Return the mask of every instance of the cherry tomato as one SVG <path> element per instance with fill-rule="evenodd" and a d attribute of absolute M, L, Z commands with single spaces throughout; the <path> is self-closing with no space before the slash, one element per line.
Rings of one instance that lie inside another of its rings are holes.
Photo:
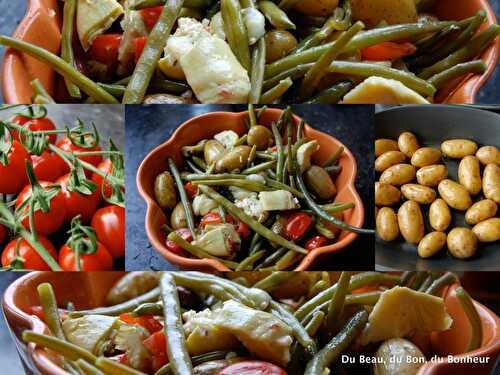
<path fill-rule="evenodd" d="M 146 37 L 141 37 L 133 39 L 132 43 L 134 48 L 134 55 L 136 64 L 139 60 L 146 45 L 148 38 Z"/>
<path fill-rule="evenodd" d="M 97 168 L 105 173 L 110 175 L 112 173 L 113 167 L 112 163 L 110 159 L 104 159 L 97 167 Z M 95 172 L 92 176 L 92 180 L 98 187 L 97 191 L 99 192 L 99 198 L 100 196 L 101 198 L 103 189 L 102 186 L 104 178 L 100 175 L 96 173 Z M 109 198 L 112 194 L 112 187 L 108 184 L 110 183 L 105 182 L 104 191 L 104 195 Z"/>
<path fill-rule="evenodd" d="M 24 258 L 24 268 L 31 270 L 50 271 L 50 268 L 40 256 L 37 252 L 25 239 L 21 238 L 19 241 L 18 249 L 20 257 Z M 1 260 L 4 267 L 8 267 L 16 256 L 16 245 L 19 239 L 14 239 L 7 244 L 2 254 Z M 57 260 L 57 255 L 56 250 L 50 240 L 43 236 L 39 235 L 38 240 L 53 258 Z"/>
<path fill-rule="evenodd" d="M 100 197 L 98 191 L 96 190 L 90 195 L 84 195 L 77 192 L 70 192 L 68 189 L 70 174 L 66 174 L 57 180 L 55 183 L 61 185 L 61 192 L 64 199 L 66 210 L 65 221 L 70 222 L 75 216 L 81 215 L 81 219 L 83 223 L 87 223 L 91 221 L 93 215 L 97 209 L 100 201 Z"/>
<path fill-rule="evenodd" d="M 99 62 L 109 67 L 115 66 L 118 62 L 119 49 L 122 39 L 122 34 L 104 34 L 96 37 L 93 42 L 89 51 L 91 59 Z"/>
<path fill-rule="evenodd" d="M 17 115 L 12 119 L 12 122 L 16 123 L 24 127 L 24 125 L 28 124 L 28 129 L 34 131 L 47 131 L 56 130 L 56 127 L 52 121 L 48 118 L 35 118 L 33 119 Z M 48 134 L 49 142 L 54 145 L 57 139 L 57 134 Z M 19 136 L 17 130 L 12 132 L 14 139 L 19 141 Z"/>
<path fill-rule="evenodd" d="M 17 193 L 27 184 L 28 180 L 26 172 L 25 160 L 29 160 L 29 154 L 21 144 L 17 141 L 13 139 L 12 146 L 7 156 L 8 162 L 7 166 L 0 162 L 0 193 L 7 194 L 13 194 Z"/>
<path fill-rule="evenodd" d="M 417 48 L 411 43 L 406 42 L 404 43 L 387 42 L 383 42 L 378 44 L 368 47 L 361 49 L 361 54 L 363 59 L 377 61 L 396 60 L 406 56 L 412 55 L 416 52 Z"/>
<path fill-rule="evenodd" d="M 165 245 L 168 250 L 176 254 L 181 254 L 183 251 L 182 247 L 173 241 L 167 239 Z M 193 241 L 193 237 L 191 231 L 187 228 L 181 228 L 175 231 L 175 232 L 185 240 L 189 242 Z"/>
<path fill-rule="evenodd" d="M 113 267 L 113 259 L 106 248 L 97 240 L 97 249 L 95 253 L 91 254 L 80 254 L 80 261 L 81 271 L 111 271 Z M 64 245 L 59 252 L 59 264 L 64 271 L 78 271 L 76 255 L 73 249 L 71 249 L 68 245 Z"/>
<path fill-rule="evenodd" d="M 285 371 L 279 367 L 271 363 L 262 361 L 257 361 L 249 360 L 230 365 L 221 370 L 218 374 L 221 375 L 288 375 Z"/>
<path fill-rule="evenodd" d="M 73 144 L 68 137 L 65 137 L 57 143 L 57 147 L 66 152 L 81 152 L 98 151 L 102 150 L 100 146 L 96 146 L 91 148 L 83 148 Z M 102 160 L 102 155 L 93 155 L 91 156 L 82 156 L 77 159 L 87 162 L 97 167 Z M 64 173 L 68 173 L 70 170 L 69 166 L 64 162 Z M 87 170 L 86 171 L 87 176 L 90 177 L 92 173 Z"/>
<path fill-rule="evenodd" d="M 0 244 L 4 242 L 6 240 L 7 236 L 7 230 L 4 226 L 0 224 Z"/>
<path fill-rule="evenodd" d="M 62 225 L 64 221 L 66 212 L 64 199 L 62 193 L 60 192 L 50 200 L 50 207 L 49 211 L 45 213 L 40 210 L 36 210 L 34 213 L 34 224 L 36 232 L 43 235 L 49 235 L 56 232 Z M 21 192 L 18 196 L 15 203 L 16 209 L 25 201 L 30 198 L 32 191 L 32 187 L 28 184 Z M 27 214 L 22 221 L 22 225 L 29 230 L 29 217 Z M 43 181 L 39 184 L 45 188 L 53 183 Z M 29 209 L 29 205 L 28 204 L 25 209 L 27 213 Z"/>
<path fill-rule="evenodd" d="M 250 228 L 247 224 L 242 222 L 243 221 L 238 221 L 236 228 L 237 233 L 239 234 L 241 238 L 246 239 L 250 236 Z"/>
<path fill-rule="evenodd" d="M 188 196 L 191 200 L 195 198 L 198 193 L 198 186 L 192 183 L 193 182 L 189 182 L 184 185 L 184 188 Z"/>
<path fill-rule="evenodd" d="M 220 224 L 223 222 L 222 218 L 220 214 L 216 212 L 210 212 L 204 216 L 201 220 L 201 226 L 211 225 L 215 225 Z"/>
<path fill-rule="evenodd" d="M 146 26 L 150 29 L 153 28 L 158 21 L 163 10 L 164 6 L 157 6 L 155 7 L 146 8 L 141 10 L 140 9 L 140 13 Z"/>
<path fill-rule="evenodd" d="M 152 366 L 155 372 L 156 371 L 167 363 L 168 363 L 167 348 L 166 340 L 165 335 L 163 330 L 159 330 L 143 341 L 143 343 L 147 350 L 151 353 L 153 357 L 152 362 Z"/>
<path fill-rule="evenodd" d="M 120 320 L 126 323 L 131 324 L 136 324 L 148 330 L 152 334 L 158 331 L 162 330 L 163 326 L 157 319 L 155 319 L 153 315 L 144 315 L 135 317 L 128 313 L 124 313 L 119 316 Z"/>
<path fill-rule="evenodd" d="M 107 206 L 97 210 L 92 219 L 91 226 L 95 229 L 98 239 L 108 250 L 111 255 L 116 258 L 125 256 L 125 211 L 122 207 L 111 205 L 112 206 Z"/>
<path fill-rule="evenodd" d="M 55 181 L 64 174 L 64 167 L 62 159 L 57 156 L 57 155 L 44 151 L 40 156 L 36 155 L 31 155 L 31 160 L 33 168 L 35 175 L 39 181 Z"/>
<path fill-rule="evenodd" d="M 308 214 L 301 212 L 297 212 L 290 214 L 287 220 L 286 230 L 286 234 L 288 238 L 295 241 L 301 238 L 307 231 L 312 223 L 312 218 Z"/>
<path fill-rule="evenodd" d="M 326 237 L 320 235 L 312 238 L 307 241 L 305 247 L 306 250 L 313 250 L 327 245 L 329 241 Z"/>

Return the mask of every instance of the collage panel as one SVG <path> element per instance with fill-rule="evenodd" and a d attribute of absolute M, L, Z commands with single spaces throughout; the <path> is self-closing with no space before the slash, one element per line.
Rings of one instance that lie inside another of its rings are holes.
<path fill-rule="evenodd" d="M 337 269 L 348 266 L 357 269 L 373 269 L 373 231 L 365 228 L 373 228 L 373 174 L 371 170 L 373 137 L 372 129 L 374 110 L 373 106 L 346 106 L 308 105 L 252 107 L 228 105 L 208 106 L 165 105 L 161 106 L 126 106 L 127 232 L 126 270 L 168 270 L 178 268 L 189 270 L 222 271 L 239 267 L 243 270 L 264 269 L 275 266 L 277 270 Z M 178 184 L 169 157 L 173 159 L 188 197 L 185 201 L 193 213 L 194 238 L 184 211 Z M 287 159 L 288 143 L 292 145 L 292 160 Z"/>

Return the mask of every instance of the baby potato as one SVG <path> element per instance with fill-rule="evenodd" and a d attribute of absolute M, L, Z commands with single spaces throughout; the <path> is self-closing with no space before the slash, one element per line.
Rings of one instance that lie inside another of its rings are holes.
<path fill-rule="evenodd" d="M 399 151 L 399 147 L 397 142 L 393 140 L 389 139 L 377 139 L 375 142 L 375 157 L 378 157 L 383 154 L 389 151 Z"/>
<path fill-rule="evenodd" d="M 459 184 L 449 179 L 447 179 L 440 182 L 438 186 L 438 190 L 441 196 L 446 202 L 449 206 L 457 210 L 463 211 L 468 209 L 472 204 L 472 200 L 469 193 L 466 188 Z"/>
<path fill-rule="evenodd" d="M 415 152 L 411 158 L 411 164 L 418 168 L 420 168 L 438 163 L 441 158 L 441 154 L 440 150 L 430 147 L 423 147 L 415 151 Z"/>
<path fill-rule="evenodd" d="M 400 186 L 410 182 L 414 179 L 416 174 L 416 170 L 414 166 L 407 164 L 398 164 L 393 166 L 392 166 L 384 171 L 380 177 L 380 182 L 396 186 Z"/>
<path fill-rule="evenodd" d="M 421 204 L 431 204 L 436 198 L 436 194 L 435 190 L 429 187 L 424 186 L 417 184 L 406 184 L 401 187 L 401 191 L 404 196 L 409 200 L 413 200 Z"/>
<path fill-rule="evenodd" d="M 406 159 L 405 154 L 399 151 L 388 151 L 378 157 L 375 161 L 375 170 L 378 172 L 382 172 L 392 166 L 398 164 L 403 163 Z"/>
<path fill-rule="evenodd" d="M 170 223 L 171 227 L 175 230 L 188 227 L 187 226 L 187 221 L 185 211 L 181 201 L 175 206 L 171 214 Z"/>
<path fill-rule="evenodd" d="M 177 203 L 177 192 L 173 177 L 171 175 L 167 170 L 157 176 L 155 180 L 154 186 L 154 190 L 156 201 L 160 207 L 164 210 L 170 210 L 174 208 Z"/>
<path fill-rule="evenodd" d="M 446 202 L 442 199 L 436 199 L 431 205 L 429 209 L 429 220 L 432 227 L 434 229 L 437 231 L 444 231 L 448 228 L 451 223 L 452 217 L 451 212 Z"/>
<path fill-rule="evenodd" d="M 375 1 L 371 0 L 351 0 L 351 3 L 353 15 L 356 20 L 361 20 L 370 26 L 375 26 L 384 21 L 390 24 L 394 24 L 411 23 L 416 22 L 418 18 L 415 0 L 379 0 Z"/>
<path fill-rule="evenodd" d="M 398 220 L 397 216 L 395 212 L 392 208 L 386 207 L 382 207 L 379 211 L 377 215 L 376 222 L 376 226 L 377 232 L 381 239 L 388 242 L 393 241 L 399 236 L 399 231 Z"/>
<path fill-rule="evenodd" d="M 426 235 L 420 242 L 418 246 L 418 255 L 423 258 L 428 258 L 433 256 L 445 246 L 447 239 L 447 235 L 443 232 L 431 232 Z"/>
<path fill-rule="evenodd" d="M 304 14 L 312 16 L 323 17 L 327 16 L 332 15 L 334 11 L 338 5 L 338 0 L 302 0 L 297 2 L 297 3 L 294 7 L 294 9 Z"/>
<path fill-rule="evenodd" d="M 294 35 L 289 32 L 285 30 L 272 30 L 265 33 L 266 51 L 266 62 L 271 63 L 284 57 L 288 55 L 292 50 L 296 48 L 298 44 L 297 40 Z"/>
<path fill-rule="evenodd" d="M 401 134 L 400 135 L 398 139 L 398 144 L 400 151 L 404 153 L 407 157 L 411 158 L 413 155 L 420 147 L 419 143 L 416 137 L 413 133 L 409 132 L 405 132 Z"/>
<path fill-rule="evenodd" d="M 482 187 L 480 166 L 479 159 L 474 156 L 469 155 L 463 158 L 460 162 L 458 172 L 458 176 L 460 184 L 466 188 L 470 194 L 475 195 L 481 191 Z"/>
<path fill-rule="evenodd" d="M 426 186 L 432 187 L 437 186 L 440 182 L 448 177 L 448 170 L 446 165 L 430 165 L 419 169 L 416 174 L 417 180 L 419 184 Z"/>
<path fill-rule="evenodd" d="M 424 355 L 417 345 L 415 345 L 412 341 L 401 338 L 392 338 L 383 342 L 375 353 L 375 357 L 382 360 L 376 362 L 373 366 L 373 375 L 415 375 L 418 371 L 425 359 Z M 411 361 L 407 359 L 411 357 Z"/>
<path fill-rule="evenodd" d="M 481 222 L 475 225 L 472 229 L 473 232 L 476 236 L 480 242 L 494 242 L 500 240 L 500 218 L 491 218 Z"/>
<path fill-rule="evenodd" d="M 477 238 L 475 234 L 470 229 L 458 227 L 451 230 L 448 235 L 447 239 L 447 243 L 448 249 L 453 256 L 460 259 L 466 259 L 472 257 L 476 252 L 478 244 Z"/>
<path fill-rule="evenodd" d="M 391 206 L 399 202 L 401 198 L 401 192 L 395 187 L 391 185 L 383 183 L 377 182 L 375 184 L 375 204 L 379 206 Z"/>
<path fill-rule="evenodd" d="M 441 145 L 441 150 L 443 154 L 451 158 L 460 159 L 466 156 L 470 155 L 474 155 L 478 149 L 478 145 L 474 142 L 469 140 L 463 139 L 454 139 L 445 141 Z"/>
<path fill-rule="evenodd" d="M 497 212 L 497 204 L 493 201 L 489 199 L 484 199 L 473 204 L 467 211 L 465 215 L 465 219 L 467 224 L 471 225 L 475 225 L 483 221 L 495 216 Z"/>
<path fill-rule="evenodd" d="M 477 151 L 476 156 L 483 165 L 491 164 L 495 164 L 500 165 L 500 151 L 497 147 L 493 146 L 483 146 Z"/>
<path fill-rule="evenodd" d="M 398 211 L 398 223 L 400 231 L 403 236 L 408 243 L 418 244 L 424 236 L 425 232 L 424 229 L 424 224 L 422 212 L 418 203 L 410 200 L 402 204 Z"/>
<path fill-rule="evenodd" d="M 493 200 L 496 204 L 500 204 L 500 166 L 496 164 L 488 164 L 485 168 L 483 174 L 483 180 L 482 184 L 483 192 L 486 198 Z"/>

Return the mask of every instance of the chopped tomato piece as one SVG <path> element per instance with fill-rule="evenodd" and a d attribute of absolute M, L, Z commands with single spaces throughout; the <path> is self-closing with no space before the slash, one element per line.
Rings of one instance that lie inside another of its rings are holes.
<path fill-rule="evenodd" d="M 309 228 L 312 223 L 312 218 L 307 214 L 303 212 L 295 212 L 290 215 L 287 220 L 286 230 L 286 234 L 288 238 L 295 241 L 299 239 L 307 232 Z"/>
<path fill-rule="evenodd" d="M 194 198 L 198 193 L 198 186 L 192 183 L 193 182 L 189 182 L 184 185 L 184 188 L 187 194 L 190 199 L 194 199 Z"/>
<path fill-rule="evenodd" d="M 183 251 L 182 247 L 173 241 L 167 239 L 165 245 L 168 250 L 176 254 L 181 254 Z M 176 229 L 176 233 L 185 240 L 189 242 L 193 241 L 193 236 L 191 232 L 188 228 L 181 228 L 177 230 Z"/>
<path fill-rule="evenodd" d="M 243 221 L 238 221 L 236 228 L 237 233 L 239 234 L 241 238 L 246 239 L 250 236 L 250 228 L 247 224 L 242 222 Z"/>
<path fill-rule="evenodd" d="M 128 313 L 120 314 L 120 320 L 126 323 L 131 324 L 136 324 L 146 329 L 151 333 L 157 332 L 163 328 L 163 325 L 159 321 L 155 319 L 153 315 L 146 315 L 135 317 Z"/>
<path fill-rule="evenodd" d="M 152 361 L 152 368 L 156 371 L 163 366 L 168 362 L 167 347 L 165 335 L 163 330 L 161 330 L 156 332 L 142 342 L 146 348 L 153 356 Z"/>
<path fill-rule="evenodd" d="M 323 236 L 315 236 L 307 241 L 305 247 L 306 250 L 313 250 L 327 245 L 328 243 L 328 238 L 327 238 Z"/>
<path fill-rule="evenodd" d="M 134 52 L 135 60 L 136 64 L 139 60 L 146 45 L 148 38 L 146 37 L 140 37 L 139 38 L 135 38 L 132 42 L 134 47 Z"/>
<path fill-rule="evenodd" d="M 221 224 L 223 221 L 223 220 L 220 214 L 215 212 L 210 212 L 201 219 L 201 224 L 202 226 L 211 225 Z"/>
<path fill-rule="evenodd" d="M 89 52 L 91 59 L 102 63 L 109 67 L 115 65 L 118 61 L 119 47 L 121 43 L 122 38 L 122 34 L 106 34 L 97 36 L 92 44 Z"/>
<path fill-rule="evenodd" d="M 158 21 L 163 10 L 164 6 L 155 6 L 157 7 L 152 7 L 140 10 L 140 13 L 146 26 L 150 29 L 153 28 Z"/>
<path fill-rule="evenodd" d="M 412 43 L 407 42 L 403 43 L 388 42 L 385 42 L 361 49 L 361 54 L 363 59 L 370 60 L 378 61 L 395 60 L 399 59 L 403 57 L 411 55 L 415 53 L 417 49 Z"/>

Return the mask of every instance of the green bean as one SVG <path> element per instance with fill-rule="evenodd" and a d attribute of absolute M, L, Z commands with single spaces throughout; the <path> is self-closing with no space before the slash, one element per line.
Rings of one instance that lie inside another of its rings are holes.
<path fill-rule="evenodd" d="M 45 318 L 44 320 L 53 335 L 62 340 L 67 340 L 63 330 L 59 315 L 55 294 L 52 285 L 49 283 L 42 283 L 37 286 L 37 289 L 41 306 L 43 310 Z"/>
<path fill-rule="evenodd" d="M 276 172 L 277 180 L 281 182 L 283 180 L 284 166 L 285 168 L 284 162 L 285 154 L 282 142 L 281 135 L 276 125 L 272 123 L 272 130 L 274 137 L 275 143 L 277 150 L 277 156 L 278 156 L 276 168 Z"/>
<path fill-rule="evenodd" d="M 481 54 L 500 33 L 500 26 L 495 24 L 489 27 L 478 35 L 473 38 L 470 42 L 463 47 L 442 60 L 427 68 L 418 74 L 419 77 L 423 79 L 428 79 L 434 75 L 442 72 L 458 64 L 460 64 L 470 60 Z"/>
<path fill-rule="evenodd" d="M 324 280 L 320 280 L 316 282 L 310 290 L 309 292 L 309 296 L 314 296 L 323 291 L 327 289 L 330 285 L 329 283 Z"/>
<path fill-rule="evenodd" d="M 354 87 L 354 83 L 348 80 L 344 80 L 336 83 L 331 87 L 320 92 L 315 96 L 310 99 L 307 103 L 312 104 L 336 104 Z"/>
<path fill-rule="evenodd" d="M 293 52 L 294 53 L 298 53 L 319 45 L 331 35 L 336 29 L 336 23 L 333 17 L 328 18 L 325 23 L 320 30 L 313 34 L 303 40 Z M 336 9 L 341 9 L 340 7 Z"/>
<path fill-rule="evenodd" d="M 101 88 L 94 82 L 92 80 L 81 73 L 72 66 L 59 57 L 42 48 L 26 42 L 5 36 L 0 36 L 0 44 L 12 48 L 29 55 L 39 60 L 48 64 L 53 69 L 62 76 L 77 85 L 83 91 L 98 102 L 105 104 L 114 104 L 119 102 L 114 97 Z"/>
<path fill-rule="evenodd" d="M 287 252 L 287 248 L 281 247 L 283 248 L 280 248 L 270 255 L 265 259 L 263 261 L 259 266 L 257 266 L 255 270 L 261 270 L 271 265 L 276 263 L 277 260 L 281 257 Z"/>
<path fill-rule="evenodd" d="M 366 324 L 368 319 L 368 312 L 364 311 L 357 312 L 348 322 L 338 335 L 335 336 L 324 348 L 320 350 L 318 354 L 311 359 L 307 365 L 304 375 L 322 375 L 327 368 L 331 365 L 350 344 L 362 330 Z"/>
<path fill-rule="evenodd" d="M 433 282 L 426 291 L 426 293 L 433 295 L 439 295 L 442 289 L 447 286 L 457 282 L 459 281 L 456 275 L 450 272 L 447 272 Z"/>
<path fill-rule="evenodd" d="M 162 316 L 163 314 L 163 307 L 160 303 L 154 302 L 149 302 L 151 303 L 146 303 L 139 306 L 130 313 L 131 315 L 136 317 L 145 315 L 149 315 Z"/>
<path fill-rule="evenodd" d="M 269 153 L 265 151 L 258 151 L 257 153 L 257 157 L 261 159 L 273 161 L 277 160 L 276 159 L 276 157 L 272 154 Z"/>
<path fill-rule="evenodd" d="M 439 23 L 423 24 L 416 23 L 410 24 L 403 24 L 377 28 L 356 35 L 345 47 L 341 53 L 346 53 L 384 42 L 405 39 L 410 39 L 421 35 L 438 31 L 445 27 L 457 22 L 437 22 Z M 315 62 L 323 53 L 329 49 L 334 42 L 330 42 L 317 47 L 311 48 L 305 51 L 287 56 L 266 66 L 265 75 L 266 80 L 284 71 L 299 65 Z"/>
<path fill-rule="evenodd" d="M 238 263 L 220 258 L 213 255 L 209 253 L 202 248 L 191 243 L 185 240 L 175 232 L 173 232 L 168 235 L 168 239 L 174 242 L 191 254 L 200 259 L 211 259 L 216 260 L 221 263 L 228 268 L 233 270 L 237 268 Z"/>
<path fill-rule="evenodd" d="M 248 118 L 249 116 L 250 127 L 256 126 L 257 125 L 257 121 L 255 112 L 254 108 L 253 103 L 249 103 L 248 108 Z"/>
<path fill-rule="evenodd" d="M 407 286 L 416 273 L 416 271 L 405 271 L 402 275 L 400 284 L 399 285 L 403 287 Z"/>
<path fill-rule="evenodd" d="M 188 198 L 178 170 L 175 163 L 172 159 L 169 159 L 168 162 L 170 170 L 175 181 L 184 210 L 188 227 L 195 238 L 196 238 L 196 228 L 193 215 L 191 204 Z"/>
<path fill-rule="evenodd" d="M 260 10 L 272 25 L 277 29 L 291 29 L 295 30 L 296 28 L 295 24 L 288 17 L 286 12 L 279 8 L 276 4 L 271 1 L 259 1 L 258 6 Z"/>
<path fill-rule="evenodd" d="M 446 83 L 451 81 L 456 78 L 472 73 L 477 74 L 481 74 L 485 72 L 487 68 L 486 64 L 481 60 L 475 60 L 473 61 L 467 62 L 460 64 L 458 64 L 437 74 L 436 74 L 428 79 L 428 82 L 434 86 L 438 90 L 444 87 Z"/>
<path fill-rule="evenodd" d="M 72 46 L 73 40 L 73 35 L 76 11 L 77 4 L 77 0 L 69 0 L 64 2 L 63 11 L 63 23 L 61 31 L 61 58 L 76 69 L 76 66 L 74 54 Z M 78 87 L 72 82 L 69 79 L 65 78 L 65 85 L 70 96 L 74 98 L 81 98 L 81 93 Z"/>
<path fill-rule="evenodd" d="M 182 177 L 184 181 L 189 181 L 194 182 L 192 181 L 211 180 L 220 180 L 231 179 L 246 180 L 246 176 L 238 174 L 222 173 L 224 174 L 189 174 Z"/>
<path fill-rule="evenodd" d="M 419 289 L 417 290 L 420 292 L 425 292 L 432 283 L 434 279 L 433 275 L 431 274 L 429 274 L 424 280 Z"/>
<path fill-rule="evenodd" d="M 235 144 L 235 146 L 237 146 L 245 144 L 247 141 L 248 135 L 246 134 L 244 135 L 238 139 L 238 140 Z"/>
<path fill-rule="evenodd" d="M 221 0 L 221 13 L 223 20 L 225 33 L 229 44 L 234 54 L 243 67 L 248 71 L 251 69 L 251 60 L 248 37 L 245 24 L 242 17 L 241 8 L 238 0 Z"/>
<path fill-rule="evenodd" d="M 234 186 L 242 188 L 246 190 L 258 192 L 267 191 L 273 191 L 273 189 L 259 182 L 249 180 L 235 179 L 227 179 L 223 180 L 197 180 L 192 182 L 197 185 L 203 184 L 207 186 Z"/>
<path fill-rule="evenodd" d="M 427 272 L 417 272 L 415 277 L 410 287 L 412 288 L 410 289 L 418 290 L 421 286 L 427 276 Z"/>
<path fill-rule="evenodd" d="M 305 200 L 310 209 L 319 217 L 324 220 L 330 223 L 334 226 L 340 229 L 360 234 L 374 234 L 374 230 L 359 228 L 346 223 L 342 221 L 331 215 L 314 202 L 309 192 L 308 192 L 301 175 L 298 173 L 296 177 L 297 179 L 297 185 L 302 193 L 304 194 Z"/>
<path fill-rule="evenodd" d="M 267 90 L 271 89 L 277 85 L 283 80 L 289 78 L 293 80 L 297 80 L 303 77 L 308 70 L 313 66 L 313 62 L 308 64 L 304 64 L 292 67 L 291 69 L 287 70 L 265 80 L 263 84 L 263 90 Z"/>
<path fill-rule="evenodd" d="M 190 356 L 187 351 L 186 342 L 181 314 L 181 309 L 178 296 L 176 283 L 172 275 L 166 273 L 161 276 L 160 282 L 161 296 L 163 302 L 164 316 L 165 322 L 164 329 L 167 345 L 167 354 L 174 374 L 179 375 L 189 375 L 194 373 L 193 370 Z"/>
<path fill-rule="evenodd" d="M 204 175 L 206 172 L 206 171 L 199 169 L 197 165 L 190 160 L 188 159 L 185 160 L 185 161 L 189 168 L 194 172 L 200 175 Z"/>
<path fill-rule="evenodd" d="M 145 303 L 156 301 L 160 295 L 160 291 L 159 288 L 155 288 L 144 294 L 119 304 L 112 306 L 96 308 L 96 309 L 76 311 L 68 313 L 69 317 L 74 318 L 83 316 L 88 315 L 98 315 L 117 316 L 123 313 L 127 313 L 132 311 L 141 305 Z"/>
<path fill-rule="evenodd" d="M 228 211 L 232 215 L 251 227 L 251 229 L 258 233 L 263 237 L 276 244 L 299 253 L 306 254 L 308 253 L 301 247 L 291 242 L 276 234 L 251 217 L 246 214 L 223 196 L 219 194 L 212 189 L 203 185 L 198 186 L 202 192 L 214 200 Z"/>
<path fill-rule="evenodd" d="M 81 359 L 78 359 L 75 363 L 82 373 L 86 375 L 106 375 L 102 371 L 93 365 Z"/>
<path fill-rule="evenodd" d="M 340 146 L 335 152 L 331 158 L 326 161 L 323 165 L 323 169 L 324 168 L 337 164 L 340 157 L 341 157 L 345 150 L 343 146 Z"/>
<path fill-rule="evenodd" d="M 137 0 L 129 9 L 135 10 L 139 10 L 159 6 L 167 4 L 167 0 Z M 187 8 L 205 8 L 209 7 L 212 1 L 210 0 L 185 0 L 183 6 Z"/>
<path fill-rule="evenodd" d="M 260 102 L 262 104 L 270 104 L 276 101 L 284 95 L 293 84 L 293 81 L 289 78 L 285 78 L 287 79 L 282 80 L 275 86 L 262 94 Z"/>
<path fill-rule="evenodd" d="M 477 310 L 470 296 L 463 287 L 458 287 L 455 291 L 457 297 L 468 319 L 471 326 L 471 336 L 468 343 L 465 353 L 475 350 L 481 347 L 483 337 L 482 324 L 481 319 Z"/>
<path fill-rule="evenodd" d="M 41 81 L 37 78 L 30 82 L 32 88 L 34 93 L 34 98 L 40 98 L 37 100 L 42 100 L 45 102 L 42 104 L 54 104 L 55 102 L 53 98 L 51 96 L 46 90 Z"/>
<path fill-rule="evenodd" d="M 442 45 L 442 42 L 452 35 L 461 30 L 461 28 L 454 24 L 446 27 L 437 33 L 422 38 L 415 43 L 418 51 L 421 55 L 413 57 L 409 57 L 407 60 L 410 65 L 415 65 L 419 57 L 424 53 L 432 53 Z"/>
<path fill-rule="evenodd" d="M 185 92 L 190 89 L 189 86 L 183 83 L 170 80 L 163 78 L 154 78 L 148 87 L 147 92 L 163 92 L 171 94 L 179 95 Z M 99 85 L 107 90 L 116 97 L 122 98 L 125 92 L 125 87 L 130 81 L 132 77 L 127 77 L 119 81 L 114 84 L 107 84 L 99 83 Z"/>
<path fill-rule="evenodd" d="M 273 272 L 268 276 L 254 284 L 253 287 L 261 289 L 266 291 L 271 292 L 280 287 L 284 283 L 285 283 L 295 276 L 293 272 Z"/>
<path fill-rule="evenodd" d="M 98 357 L 95 363 L 96 366 L 107 374 L 112 375 L 147 375 L 143 372 L 135 369 L 131 367 L 110 359 L 103 357 Z"/>
<path fill-rule="evenodd" d="M 254 264 L 262 258 L 267 252 L 264 250 L 259 250 L 261 251 L 255 250 L 257 251 L 251 251 L 249 256 L 243 260 L 242 260 L 238 266 L 235 270 L 236 271 L 252 271 L 254 267 Z"/>
<path fill-rule="evenodd" d="M 273 271 L 282 271 L 290 269 L 297 261 L 303 257 L 303 255 L 291 250 L 292 251 L 289 251 L 278 260 L 273 268 L 272 267 Z"/>
<path fill-rule="evenodd" d="M 345 301 L 348 290 L 350 280 L 352 273 L 347 271 L 343 271 L 340 277 L 337 285 L 338 285 L 329 303 L 327 318 L 327 333 L 328 337 L 333 337 L 337 328 L 340 319 L 343 312 L 344 308 Z"/>
<path fill-rule="evenodd" d="M 147 42 L 136 66 L 133 74 L 127 86 L 122 102 L 126 104 L 139 104 L 142 102 L 155 70 L 168 38 L 183 6 L 184 0 L 168 0 L 160 15 L 159 19 L 148 37 Z"/>
<path fill-rule="evenodd" d="M 216 351 L 192 357 L 192 365 L 195 366 L 206 362 L 218 360 L 225 359 L 229 352 L 221 351 Z M 172 372 L 170 362 L 159 369 L 154 375 L 170 375 Z"/>
<path fill-rule="evenodd" d="M 274 167 L 277 161 L 275 160 L 271 160 L 271 161 L 259 164 L 252 167 L 246 169 L 242 171 L 242 174 L 245 175 L 255 174 L 266 170 L 270 168 Z M 258 157 L 258 152 L 257 155 Z"/>
<path fill-rule="evenodd" d="M 356 35 L 364 28 L 364 24 L 360 21 L 358 21 L 348 30 L 344 32 L 336 39 L 307 72 L 302 82 L 299 92 L 299 99 L 304 99 L 311 96 L 321 79 L 327 74 L 327 70 L 329 66 L 337 57 L 345 47 L 353 38 Z"/>
<path fill-rule="evenodd" d="M 338 16 L 334 18 L 335 24 L 334 24 L 336 29 L 339 30 L 343 31 L 348 29 L 352 22 L 352 10 L 350 0 L 344 0 L 343 5 L 342 3 L 342 8 L 338 8 L 336 9 L 341 9 L 343 10 L 342 14 L 338 14 Z M 335 12 L 334 15 L 335 17 Z"/>

